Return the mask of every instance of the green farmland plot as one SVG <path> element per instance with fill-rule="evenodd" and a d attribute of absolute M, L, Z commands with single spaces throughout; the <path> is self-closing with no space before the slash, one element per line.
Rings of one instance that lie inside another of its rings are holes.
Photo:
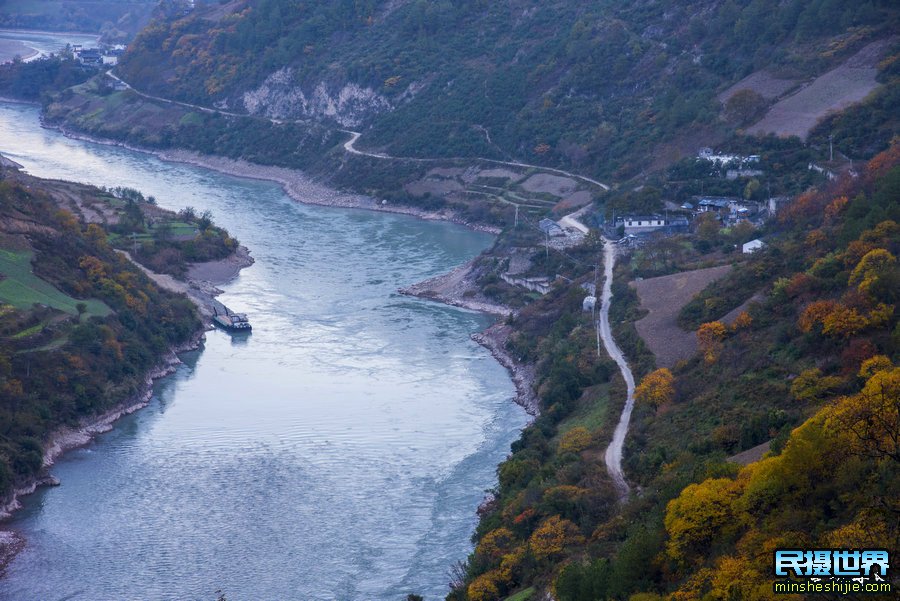
<path fill-rule="evenodd" d="M 31 268 L 32 253 L 24 251 L 12 251 L 0 249 L 0 273 L 4 277 L 0 283 L 0 300 L 22 310 L 30 309 L 36 303 L 51 307 L 73 315 L 78 315 L 77 305 L 83 302 L 86 306 L 88 315 L 106 316 L 112 311 L 104 302 L 95 299 L 78 300 L 58 290 L 50 284 L 34 275 Z"/>

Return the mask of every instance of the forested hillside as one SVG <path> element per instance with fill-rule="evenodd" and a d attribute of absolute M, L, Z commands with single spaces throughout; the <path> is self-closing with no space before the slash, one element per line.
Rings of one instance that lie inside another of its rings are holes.
<path fill-rule="evenodd" d="M 155 4 L 154 0 L 4 0 L 0 5 L 0 28 L 41 30 L 46 31 L 69 31 L 94 32 L 104 35 L 109 41 L 121 41 L 131 36 L 147 23 Z"/>
<path fill-rule="evenodd" d="M 77 198 L 80 206 L 93 205 L 88 214 L 109 203 L 121 205 L 127 213 L 128 203 L 94 188 L 59 182 L 44 182 L 10 170 L 0 174 L 0 381 L 0 499 L 5 500 L 12 487 L 38 474 L 42 468 L 42 455 L 48 434 L 62 425 L 75 425 L 80 418 L 97 414 L 136 395 L 145 385 L 147 374 L 172 347 L 186 343 L 201 325 L 194 307 L 186 298 L 160 289 L 109 243 L 116 238 L 100 222 L 87 223 L 82 216 L 61 207 L 59 199 Z"/>
<path fill-rule="evenodd" d="M 480 0 L 331 2 L 327 3 L 278 0 L 235 0 L 183 14 L 176 2 L 166 3 L 132 46 L 120 70 L 138 89 L 171 98 L 285 119 L 308 119 L 368 130 L 362 141 L 396 155 L 512 157 L 621 180 L 704 145 L 712 146 L 759 117 L 778 94 L 747 92 L 723 108 L 718 93 L 758 69 L 796 85 L 833 67 L 868 43 L 896 31 L 899 10 L 888 0 L 849 3 L 836 1 L 712 0 L 687 4 L 655 0 L 636 2 L 485 2 Z M 861 143 L 856 134 L 852 148 L 878 152 Z"/>
<path fill-rule="evenodd" d="M 718 321 L 703 322 L 698 331 L 699 353 L 669 369 L 653 370 L 653 361 L 630 324 L 638 316 L 635 295 L 619 278 L 630 278 L 631 261 L 619 262 L 611 320 L 641 382 L 626 451 L 626 473 L 635 486 L 630 500 L 619 508 L 603 462 L 625 389 L 613 365 L 595 355 L 591 324 L 582 311 L 580 282 L 592 280 L 589 246 L 559 259 L 555 269 L 574 281 L 523 308 L 511 325 L 510 351 L 526 360 L 536 360 L 542 414 L 514 445 L 511 457 L 500 466 L 496 498 L 483 509 L 476 549 L 466 564 L 468 579 L 457 581 L 451 600 L 525 599 L 540 590 L 550 590 L 559 601 L 687 599 L 773 599 L 771 569 L 773 548 L 884 548 L 900 553 L 897 516 L 900 485 L 897 438 L 900 427 L 900 329 L 897 306 L 900 283 L 900 146 L 894 145 L 859 172 L 802 194 L 768 229 L 769 248 L 736 262 L 730 274 L 706 290 L 685 312 L 693 320 L 698 306 L 718 316 L 747 298 L 759 298 L 729 324 Z M 735 455 L 763 444 L 757 458 L 769 449 L 769 457 L 749 464 Z"/>

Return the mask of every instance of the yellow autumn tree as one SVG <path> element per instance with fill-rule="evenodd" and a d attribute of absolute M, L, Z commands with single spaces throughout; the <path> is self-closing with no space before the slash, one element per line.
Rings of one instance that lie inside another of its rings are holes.
<path fill-rule="evenodd" d="M 815 325 L 820 323 L 835 310 L 837 303 L 831 300 L 824 300 L 814 302 L 806 306 L 800 316 L 798 323 L 800 330 L 805 333 L 811 332 Z"/>
<path fill-rule="evenodd" d="M 877 248 L 868 252 L 860 261 L 851 274 L 849 281 L 850 285 L 856 285 L 858 289 L 861 293 L 868 294 L 878 278 L 895 268 L 897 264 L 896 257 L 886 250 L 882 248 Z"/>
<path fill-rule="evenodd" d="M 496 601 L 501 598 L 500 592 L 499 575 L 496 570 L 492 570 L 477 577 L 471 582 L 467 588 L 467 596 L 470 601 Z"/>
<path fill-rule="evenodd" d="M 685 488 L 678 497 L 668 503 L 664 523 L 669 538 L 666 549 L 668 557 L 682 564 L 702 551 L 705 546 L 720 534 L 723 529 L 734 523 L 734 513 L 732 505 L 739 493 L 739 484 L 732 480 L 724 478 L 706 480 L 698 484 L 693 484 Z"/>
<path fill-rule="evenodd" d="M 526 555 L 526 547 L 520 546 L 502 557 L 498 571 L 498 579 L 507 586 L 511 586 L 516 582 L 520 575 L 522 563 Z"/>
<path fill-rule="evenodd" d="M 540 560 L 559 556 L 567 546 L 579 544 L 584 540 L 575 524 L 570 521 L 555 515 L 546 519 L 532 534 L 529 540 L 529 546 L 534 556 Z"/>
<path fill-rule="evenodd" d="M 718 321 L 713 321 L 701 325 L 697 332 L 697 338 L 700 349 L 703 353 L 705 361 L 710 364 L 715 362 L 721 349 L 721 343 L 727 333 L 727 329 L 725 325 Z"/>
<path fill-rule="evenodd" d="M 674 380 L 674 376 L 668 368 L 661 368 L 652 372 L 643 378 L 640 384 L 635 390 L 635 399 L 639 402 L 649 404 L 658 408 L 673 401 L 675 396 Z"/>
<path fill-rule="evenodd" d="M 862 378 L 868 379 L 876 373 L 885 370 L 890 369 L 893 365 L 890 359 L 884 355 L 877 355 L 867 359 L 861 364 L 858 375 Z"/>
<path fill-rule="evenodd" d="M 503 556 L 511 550 L 516 540 L 514 533 L 507 529 L 502 527 L 491 531 L 482 537 L 476 549 L 476 554 L 481 557 L 486 559 L 493 563 L 500 560 Z"/>
<path fill-rule="evenodd" d="M 900 462 L 900 366 L 878 370 L 868 379 L 862 391 L 856 395 L 842 399 L 827 417 L 826 426 L 840 432 L 846 432 L 847 448 L 855 454 L 876 459 L 889 459 Z"/>
<path fill-rule="evenodd" d="M 575 426 L 563 434 L 558 445 L 558 451 L 560 454 L 571 453 L 579 453 L 584 450 L 590 445 L 591 439 L 591 435 L 589 430 L 582 426 Z"/>
<path fill-rule="evenodd" d="M 835 548 L 859 549 L 864 548 L 877 548 L 883 545 L 884 541 L 889 540 L 889 529 L 883 517 L 870 510 L 863 510 L 848 523 L 826 534 L 823 538 L 824 545 Z"/>
<path fill-rule="evenodd" d="M 850 338 L 865 328 L 869 323 L 867 318 L 854 308 L 848 307 L 838 303 L 831 312 L 822 321 L 823 329 L 823 333 L 835 337 Z"/>
<path fill-rule="evenodd" d="M 812 368 L 804 371 L 792 382 L 791 389 L 791 394 L 796 400 L 805 401 L 814 401 L 824 398 L 830 391 L 839 386 L 842 382 L 841 378 L 834 376 L 823 376 L 822 371 L 816 368 Z"/>

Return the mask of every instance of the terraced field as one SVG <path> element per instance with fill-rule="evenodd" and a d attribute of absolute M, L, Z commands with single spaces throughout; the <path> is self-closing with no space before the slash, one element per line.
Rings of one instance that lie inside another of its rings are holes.
<path fill-rule="evenodd" d="M 27 251 L 13 251 L 0 249 L 0 273 L 4 277 L 0 282 L 0 300 L 22 310 L 29 310 L 35 303 L 48 306 L 73 315 L 78 315 L 77 305 L 82 302 L 87 308 L 86 315 L 106 316 L 112 311 L 104 302 L 94 299 L 78 300 L 58 290 L 50 284 L 34 275 L 31 268 L 32 253 Z"/>

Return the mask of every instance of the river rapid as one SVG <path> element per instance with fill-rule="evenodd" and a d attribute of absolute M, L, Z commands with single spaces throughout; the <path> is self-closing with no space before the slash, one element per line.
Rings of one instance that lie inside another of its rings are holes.
<path fill-rule="evenodd" d="M 0 582 L 0 600 L 34 599 L 115 600 L 132 599 L 213 600 L 220 589 L 230 600 L 400 600 L 413 591 L 433 600 L 446 595 L 449 567 L 469 554 L 477 504 L 496 482 L 495 470 L 528 418 L 511 400 L 514 391 L 505 371 L 468 337 L 491 323 L 485 316 L 396 294 L 397 288 L 447 271 L 478 254 L 493 238 L 453 224 L 421 221 L 407 216 L 299 204 L 289 199 L 277 184 L 235 178 L 197 167 L 161 161 L 152 155 L 70 139 L 39 126 L 37 107 L 0 103 L 0 151 L 37 176 L 140 189 L 167 208 L 207 210 L 251 251 L 257 262 L 224 287 L 223 303 L 250 316 L 255 331 L 245 338 L 213 330 L 201 350 L 186 354 L 176 373 L 155 383 L 153 402 L 89 446 L 68 454 L 51 469 L 63 484 L 25 498 L 25 507 L 3 526 L 19 532 L 28 542 Z"/>

